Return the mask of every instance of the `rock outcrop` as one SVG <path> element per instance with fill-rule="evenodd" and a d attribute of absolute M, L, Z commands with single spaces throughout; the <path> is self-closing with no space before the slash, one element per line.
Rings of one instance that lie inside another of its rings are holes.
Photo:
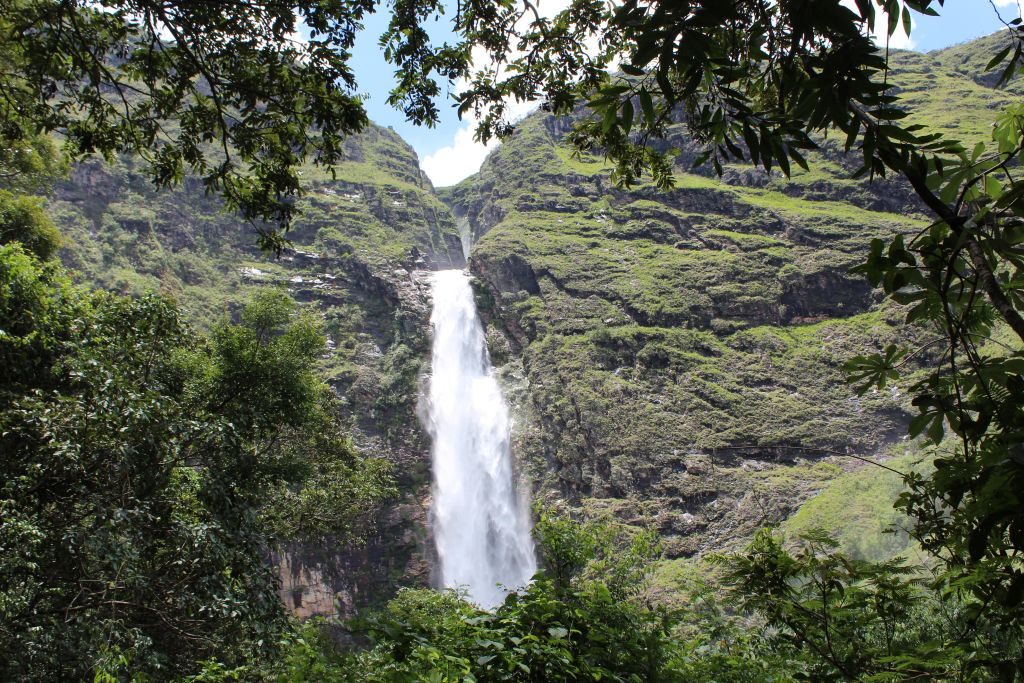
<path fill-rule="evenodd" d="M 360 606 L 387 598 L 402 584 L 426 585 L 430 582 L 433 550 L 426 518 L 430 484 L 429 443 L 416 418 L 419 383 L 429 357 L 429 287 L 425 276 L 430 269 L 464 266 L 465 260 L 456 223 L 420 172 L 415 154 L 392 130 L 373 127 L 346 143 L 346 159 L 333 179 L 314 167 L 306 170 L 309 186 L 299 205 L 302 212 L 288 236 L 293 246 L 274 259 L 255 248 L 255 230 L 223 211 L 215 198 L 206 197 L 200 184 L 187 180 L 175 190 L 155 192 L 130 157 L 110 166 L 94 160 L 79 165 L 57 191 L 48 206 L 67 238 L 63 258 L 82 280 L 125 293 L 155 289 L 175 298 L 201 327 L 236 314 L 255 289 L 285 288 L 296 300 L 322 313 L 330 351 L 322 360 L 322 370 L 339 396 L 354 444 L 362 453 L 391 461 L 400 496 L 382 512 L 361 546 L 338 545 L 333 539 L 281 548 L 273 558 L 281 579 L 283 602 L 299 616 L 345 614 Z"/>
<path fill-rule="evenodd" d="M 910 412 L 904 395 L 896 390 L 857 397 L 844 381 L 840 366 L 849 357 L 923 335 L 902 325 L 902 311 L 881 302 L 861 276 L 848 272 L 861 261 L 872 238 L 915 233 L 932 222 L 908 186 L 897 178 L 851 179 L 860 162 L 828 138 L 789 179 L 745 164 L 727 165 L 721 177 L 690 166 L 700 150 L 676 127 L 663 145 L 678 150 L 675 189 L 663 192 L 644 182 L 629 191 L 609 184 L 609 169 L 599 156 L 574 156 L 563 141 L 574 119 L 537 113 L 520 122 L 514 135 L 489 157 L 477 175 L 441 194 L 476 239 L 471 261 L 494 348 L 508 348 L 506 374 L 517 398 L 517 450 L 537 487 L 536 496 L 660 530 L 669 557 L 685 557 L 743 542 L 757 527 L 781 521 L 843 469 L 857 462 L 843 453 L 883 457 L 902 435 Z M 969 76 L 977 61 L 974 48 L 957 47 L 945 54 L 896 53 L 889 75 L 925 125 L 955 128 L 968 142 L 984 133 L 975 126 L 1013 98 Z M 944 99 L 947 91 L 963 95 L 955 104 Z"/>

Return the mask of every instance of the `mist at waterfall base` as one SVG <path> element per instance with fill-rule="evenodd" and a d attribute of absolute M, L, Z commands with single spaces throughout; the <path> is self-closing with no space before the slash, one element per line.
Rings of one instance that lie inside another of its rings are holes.
<path fill-rule="evenodd" d="M 528 512 L 516 488 L 510 446 L 510 421 L 508 408 L 490 364 L 481 323 L 478 318 L 468 274 L 460 270 L 437 271 L 432 277 L 433 311 L 431 317 L 434 338 L 427 419 L 433 442 L 433 527 L 443 587 L 463 589 L 471 601 L 488 610 L 502 603 L 507 592 L 526 586 L 536 568 Z"/>

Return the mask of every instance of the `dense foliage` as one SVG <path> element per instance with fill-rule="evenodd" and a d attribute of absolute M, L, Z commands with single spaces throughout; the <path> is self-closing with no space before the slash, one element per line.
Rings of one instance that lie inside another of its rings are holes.
<path fill-rule="evenodd" d="M 548 566 L 521 594 L 512 594 L 492 613 L 483 612 L 452 593 L 405 591 L 365 625 L 375 646 L 354 658 L 352 670 L 358 679 L 370 681 L 415 680 L 546 681 L 579 678 L 657 680 L 668 665 L 667 623 L 660 614 L 629 600 L 643 590 L 648 563 L 656 549 L 651 534 L 640 534 L 630 539 L 616 539 L 610 527 L 579 531 L 570 521 L 543 514 L 534 531 L 543 548 Z"/>
<path fill-rule="evenodd" d="M 998 618 L 977 617 L 979 603 L 970 599 L 966 603 L 930 588 L 924 568 L 909 566 L 903 558 L 877 563 L 856 560 L 836 551 L 836 542 L 819 530 L 803 535 L 795 551 L 786 548 L 780 539 L 762 531 L 742 554 L 728 559 L 727 581 L 737 608 L 762 617 L 770 629 L 765 638 L 769 647 L 778 649 L 799 666 L 804 677 L 813 680 L 1013 680 L 1020 672 L 1020 634 L 1000 631 Z"/>
<path fill-rule="evenodd" d="M 41 261 L 14 242 L 0 246 L 0 466 L 2 470 L 0 542 L 0 676 L 7 680 L 78 680 L 98 672 L 131 671 L 161 678 L 190 672 L 198 660 L 215 655 L 227 663 L 265 655 L 288 624 L 265 556 L 276 541 L 335 533 L 340 543 L 358 537 L 378 501 L 389 491 L 387 472 L 379 462 L 361 460 L 340 435 L 331 394 L 312 371 L 312 362 L 324 348 L 318 322 L 279 293 L 262 294 L 246 307 L 238 324 L 224 322 L 208 338 L 194 334 L 172 303 L 156 295 L 132 299 L 73 286 L 55 263 Z"/>
<path fill-rule="evenodd" d="M 547 570 L 490 615 L 449 594 L 407 591 L 360 630 L 369 647 L 338 653 L 307 638 L 286 638 L 288 657 L 268 660 L 287 627 L 264 556 L 274 541 L 305 533 L 348 536 L 387 487 L 383 467 L 360 461 L 339 433 L 331 396 L 309 369 L 323 347 L 316 322 L 275 293 L 257 298 L 236 323 L 224 323 L 206 338 L 191 331 L 173 304 L 155 295 L 132 299 L 76 288 L 50 260 L 60 240 L 37 200 L 16 193 L 37 190 L 63 162 L 39 131 L 63 133 L 71 154 L 139 152 L 160 186 L 193 174 L 262 227 L 265 247 L 277 248 L 295 210 L 299 164 L 308 158 L 330 167 L 342 159 L 341 137 L 366 123 L 347 61 L 357 23 L 377 3 L 99 3 L 14 0 L 0 3 L 4 97 L 0 111 L 0 378 L 0 511 L 0 674 L 13 679 L 112 678 L 131 672 L 158 678 L 192 674 L 208 659 L 202 678 L 254 676 L 372 680 L 788 680 L 1012 680 L 1021 674 L 1024 528 L 1024 387 L 1022 383 L 1024 194 L 1017 167 L 1024 158 L 1024 113 L 1018 103 L 998 116 L 991 141 L 968 146 L 913 125 L 887 81 L 887 60 L 868 36 L 883 11 L 887 34 L 910 29 L 911 13 L 893 0 L 856 2 L 626 2 L 612 6 L 581 0 L 553 18 L 542 18 L 531 3 L 467 2 L 456 17 L 466 44 L 434 50 L 419 23 L 441 7 L 435 2 L 397 1 L 383 44 L 402 74 L 391 100 L 415 120 L 435 120 L 436 73 L 452 80 L 469 74 L 470 45 L 483 46 L 495 60 L 461 97 L 462 110 L 482 114 L 481 136 L 507 133 L 506 98 L 546 96 L 549 109 L 566 113 L 585 103 L 593 113 L 570 136 L 580 150 L 601 150 L 616 164 L 615 178 L 627 186 L 648 169 L 663 188 L 673 183 L 673 165 L 654 141 L 680 122 L 705 149 L 698 162 L 744 159 L 787 174 L 826 133 L 844 133 L 846 149 L 863 153 L 862 175 L 896 174 L 938 220 L 918 232 L 875 241 L 859 271 L 937 338 L 916 349 L 891 348 L 851 360 L 847 373 L 864 387 L 885 388 L 914 357 L 932 364 L 913 389 L 919 414 L 910 427 L 937 455 L 934 475 L 910 474 L 898 507 L 913 520 L 912 535 L 941 562 L 932 581 L 896 562 L 869 565 L 840 555 L 818 534 L 795 552 L 765 534 L 729 566 L 740 617 L 721 617 L 722 604 L 674 615 L 648 606 L 641 592 L 651 539 L 641 533 L 626 551 L 618 538 L 545 517 L 538 526 Z M 989 62 L 1007 83 L 1021 65 L 1022 27 L 1017 19 Z M 914 0 L 907 8 L 930 13 L 938 1 Z M 610 76 L 606 67 L 622 57 L 622 74 Z M 312 39 L 295 40 L 300 19 Z"/>
<path fill-rule="evenodd" d="M 133 152 L 147 160 L 151 179 L 162 187 L 180 182 L 187 173 L 201 178 L 207 190 L 222 195 L 227 205 L 258 225 L 264 247 L 279 249 L 283 244 L 280 228 L 288 229 L 301 188 L 299 167 L 305 162 L 331 167 L 344 159 L 344 137 L 365 128 L 367 119 L 348 60 L 361 19 L 381 4 L 372 0 L 204 3 L 131 1 L 4 0 L 0 5 L 0 90 L 0 135 L 6 148 L 19 147 L 41 131 L 61 133 L 71 156 Z M 436 122 L 439 87 L 429 76 L 438 70 L 453 77 L 469 52 L 450 47 L 426 58 L 421 20 L 443 9 L 439 2 L 398 3 L 384 41 L 390 58 L 409 67 L 402 96 L 394 96 L 413 121 Z"/>
<path fill-rule="evenodd" d="M 964 627 L 962 605 L 944 600 L 926 587 L 920 572 L 899 562 L 875 563 L 856 561 L 835 550 L 834 543 L 818 531 L 797 540 L 794 548 L 768 533 L 760 534 L 742 555 L 720 559 L 726 570 L 719 582 L 705 581 L 690 587 L 685 605 L 673 609 L 652 605 L 648 593 L 651 563 L 658 553 L 653 535 L 613 523 L 576 522 L 548 511 L 542 514 L 535 530 L 544 567 L 528 587 L 488 614 L 451 592 L 405 589 L 382 610 L 347 624 L 356 641 L 340 647 L 312 623 L 285 641 L 286 656 L 262 667 L 228 670 L 210 664 L 204 680 L 230 680 L 251 675 L 289 681 L 565 681 L 569 680 L 763 683 L 787 681 L 1010 681 L 1019 672 L 1020 642 L 994 628 Z"/>
<path fill-rule="evenodd" d="M 157 184 L 179 182 L 187 168 L 251 218 L 286 222 L 291 212 L 285 198 L 297 192 L 296 160 L 310 154 L 327 163 L 338 160 L 340 136 L 360 129 L 366 121 L 345 62 L 362 5 L 354 4 L 341 12 L 290 3 L 173 4 L 124 2 L 104 3 L 13 0 L 0 5 L 5 95 L 1 113 L 4 140 L 17 143 L 39 130 L 62 132 L 72 155 L 134 151 L 149 159 Z M 306 44 L 296 40 L 297 10 L 320 37 Z M 315 126 L 322 134 L 310 135 Z"/>

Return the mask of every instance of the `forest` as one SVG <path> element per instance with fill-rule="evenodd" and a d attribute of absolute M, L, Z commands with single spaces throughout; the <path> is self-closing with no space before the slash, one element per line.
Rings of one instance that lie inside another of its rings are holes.
<path fill-rule="evenodd" d="M 986 5 L 1004 27 L 993 35 L 926 53 L 890 48 L 890 40 L 947 9 L 941 0 L 693 0 L 689 2 L 568 0 L 549 10 L 528 0 L 362 0 L 237 2 L 0 0 L 0 681 L 1024 681 L 1024 84 L 1024 26 L 1016 6 Z M 455 185 L 435 188 L 408 141 L 370 120 L 352 50 L 373 15 L 387 18 L 378 46 L 396 76 L 386 101 L 413 123 L 436 127 L 453 105 L 482 142 L 501 139 L 477 172 Z M 431 37 L 443 17 L 457 40 Z"/>

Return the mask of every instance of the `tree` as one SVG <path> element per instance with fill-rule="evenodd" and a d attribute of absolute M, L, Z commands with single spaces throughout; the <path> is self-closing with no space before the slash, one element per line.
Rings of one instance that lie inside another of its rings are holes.
<path fill-rule="evenodd" d="M 240 324 L 223 323 L 208 338 L 193 333 L 172 303 L 153 294 L 135 299 L 74 287 L 55 263 L 43 263 L 14 243 L 0 246 L 0 545 L 0 679 L 9 680 L 115 680 L 130 673 L 163 680 L 197 671 L 200 660 L 215 656 L 231 667 L 269 654 L 288 626 L 266 555 L 276 541 L 333 534 L 340 544 L 359 539 L 378 503 L 391 489 L 386 467 L 358 457 L 340 432 L 333 396 L 312 370 L 324 343 L 317 320 L 279 293 L 262 293 L 246 308 Z"/>
<path fill-rule="evenodd" d="M 287 640 L 284 657 L 255 669 L 233 670 L 232 674 L 287 681 L 551 681 L 576 680 L 771 683 L 783 681 L 1013 681 L 1020 670 L 1021 640 L 996 628 L 980 629 L 963 619 L 963 604 L 942 599 L 928 587 L 921 571 L 897 560 L 874 564 L 845 557 L 823 531 L 812 531 L 800 539 L 795 550 L 786 549 L 781 538 L 764 530 L 740 554 L 714 558 L 725 574 L 717 581 L 713 565 L 702 566 L 700 585 L 688 587 L 675 608 L 650 607 L 645 596 L 657 550 L 653 534 L 619 525 L 576 520 L 544 511 L 536 529 L 542 567 L 527 587 L 488 614 L 464 600 L 457 592 L 405 589 L 378 612 L 348 622 L 356 637 L 342 646 L 323 637 L 322 624 L 311 623 Z M 221 664 L 210 664 L 206 680 L 230 680 Z"/>
<path fill-rule="evenodd" d="M 44 135 L 30 135 L 16 140 L 4 139 L 5 143 L 0 149 L 0 187 L 13 192 L 23 194 L 44 194 L 50 190 L 54 181 L 61 177 L 67 170 L 67 159 L 52 139 Z"/>
<path fill-rule="evenodd" d="M 802 536 L 794 553 L 787 549 L 779 537 L 762 530 L 742 553 L 717 560 L 726 566 L 725 582 L 730 590 L 732 604 L 763 619 L 766 644 L 798 668 L 801 678 L 818 681 L 876 680 L 897 681 L 922 680 L 1012 680 L 1020 670 L 1020 640 L 991 627 L 979 629 L 977 623 L 964 619 L 964 605 L 955 600 L 945 602 L 927 586 L 921 568 L 907 565 L 903 558 L 877 563 L 855 560 L 836 550 L 838 544 L 819 529 Z"/>
<path fill-rule="evenodd" d="M 67 171 L 66 160 L 52 140 L 44 136 L 31 136 L 19 141 L 8 141 L 0 146 L 0 244 L 18 242 L 44 262 L 55 256 L 61 242 L 59 231 L 46 213 L 41 197 L 31 195 L 44 195 L 50 191 L 54 182 Z"/>
<path fill-rule="evenodd" d="M 908 306 L 908 322 L 933 326 L 942 340 L 941 360 L 913 390 L 919 413 L 909 430 L 937 450 L 936 475 L 912 479 L 900 504 L 915 520 L 914 536 L 947 565 L 947 586 L 976 600 L 975 619 L 985 611 L 1009 628 L 1024 627 L 1024 458 L 1020 445 L 1024 440 L 1024 251 L 1024 184 L 1017 169 L 1024 158 L 1024 107 L 1012 106 L 997 118 L 992 141 L 967 149 L 960 142 L 906 123 L 907 112 L 887 82 L 887 59 L 869 36 L 878 25 L 884 35 L 911 28 L 911 11 L 934 14 L 941 0 L 856 0 L 852 9 L 838 0 L 694 0 L 687 2 L 576 0 L 552 18 L 541 16 L 531 0 L 466 0 L 454 18 L 462 43 L 434 47 L 420 23 L 443 8 L 437 0 L 396 0 L 382 46 L 401 76 L 390 100 L 415 121 L 433 122 L 440 79 L 472 79 L 459 98 L 460 110 L 481 115 L 480 138 L 510 133 L 506 99 L 542 99 L 547 110 L 563 114 L 585 105 L 591 113 L 569 137 L 580 149 L 599 148 L 616 164 L 615 178 L 626 186 L 648 170 L 660 186 L 671 186 L 673 165 L 653 144 L 671 125 L 682 124 L 705 149 L 700 160 L 719 168 L 728 160 L 745 160 L 786 173 L 828 134 L 843 136 L 845 149 L 863 155 L 862 175 L 890 174 L 903 178 L 937 220 L 920 234 L 873 242 L 861 271 L 891 298 Z M 1 132 L 8 147 L 41 132 L 62 132 L 73 155 L 137 151 L 149 159 L 154 181 L 166 185 L 194 172 L 248 218 L 260 222 L 265 247 L 279 247 L 300 189 L 298 167 L 306 159 L 329 166 L 340 158 L 343 135 L 358 130 L 366 120 L 347 61 L 359 19 L 381 6 L 375 1 L 214 3 L 29 0 L 2 0 L 0 4 Z M 878 355 L 850 360 L 850 377 L 865 386 L 893 381 L 904 358 L 921 351 L 892 348 Z M 990 59 L 1004 84 L 1021 69 L 1024 26 L 1016 19 L 1007 23 L 1004 45 Z M 34 344 L 47 351 L 45 335 L 4 342 L 12 358 Z M 486 52 L 488 65 L 474 72 L 470 60 L 472 47 Z M 1011 343 L 1001 346 L 992 338 L 998 329 L 1007 329 Z M 295 40 L 301 22 L 309 29 L 309 42 Z M 47 295 L 32 296 L 31 305 L 49 306 Z"/>
<path fill-rule="evenodd" d="M 0 243 L 18 242 L 42 260 L 48 260 L 54 257 L 61 243 L 59 231 L 47 215 L 41 198 L 14 194 L 0 189 Z"/>
<path fill-rule="evenodd" d="M 361 19 L 382 4 L 375 0 L 289 1 L 208 3 L 111 0 L 1 0 L 0 9 L 0 175 L 7 174 L 7 162 L 41 133 L 57 133 L 64 138 L 66 151 L 75 159 L 88 154 L 137 153 L 149 162 L 151 179 L 160 187 L 176 183 L 187 173 L 201 177 L 208 191 L 222 194 L 228 206 L 259 226 L 263 247 L 279 248 L 294 211 L 294 199 L 301 189 L 299 167 L 306 162 L 329 166 L 341 160 L 343 138 L 364 128 L 367 119 L 348 60 Z M 430 124 L 438 119 L 434 99 L 440 90 L 430 76 L 439 70 L 454 79 L 467 62 L 461 47 L 431 51 L 419 21 L 443 8 L 439 0 L 396 3 L 385 42 L 388 55 L 408 69 L 401 94 L 393 99 L 414 120 Z"/>
<path fill-rule="evenodd" d="M 464 600 L 455 592 L 405 589 L 382 610 L 356 626 L 358 634 L 369 636 L 369 648 L 352 650 L 347 665 L 348 681 L 553 681 L 576 680 L 643 681 L 679 680 L 675 674 L 677 649 L 671 635 L 672 618 L 667 612 L 649 608 L 639 596 L 648 581 L 657 548 L 653 533 L 627 529 L 620 525 L 577 522 L 552 512 L 544 512 L 535 528 L 544 568 L 522 592 L 509 594 L 504 603 L 489 614 Z"/>

